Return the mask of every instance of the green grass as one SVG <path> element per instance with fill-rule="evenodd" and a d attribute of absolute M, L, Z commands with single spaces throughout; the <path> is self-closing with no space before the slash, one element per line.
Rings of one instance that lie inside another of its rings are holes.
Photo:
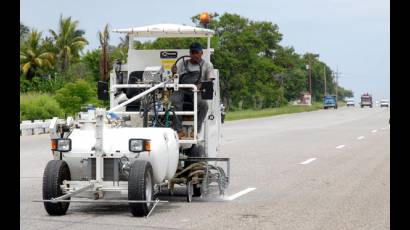
<path fill-rule="evenodd" d="M 34 93 L 30 93 L 20 94 L 20 122 L 24 120 L 47 119 L 49 119 L 55 116 L 59 117 L 64 114 L 62 110 L 56 100 L 50 94 L 42 93 Z"/>
<path fill-rule="evenodd" d="M 226 114 L 226 120 L 229 121 L 235 120 L 255 118 L 272 116 L 284 114 L 289 114 L 293 113 L 306 112 L 311 111 L 318 110 L 323 108 L 323 104 L 318 102 L 317 103 L 313 103 L 312 106 L 294 105 L 289 105 L 277 108 L 272 108 L 260 110 L 247 110 L 228 112 Z M 344 102 L 338 102 L 339 107 L 345 106 L 347 104 Z"/>

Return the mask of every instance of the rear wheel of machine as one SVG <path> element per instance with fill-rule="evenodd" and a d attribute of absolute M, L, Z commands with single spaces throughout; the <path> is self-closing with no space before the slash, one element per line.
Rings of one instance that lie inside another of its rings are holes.
<path fill-rule="evenodd" d="M 130 172 L 128 182 L 128 199 L 131 200 L 152 201 L 154 197 L 153 179 L 153 175 L 152 168 L 150 163 L 146 161 L 134 161 L 130 168 Z M 145 216 L 149 213 L 153 206 L 153 203 L 129 203 L 130 209 L 133 216 Z"/>
<path fill-rule="evenodd" d="M 197 185 L 199 184 L 195 184 L 194 186 L 193 184 L 193 196 L 196 197 L 200 197 L 201 195 L 201 188 Z"/>
<path fill-rule="evenodd" d="M 193 146 L 189 149 L 188 156 L 189 157 L 206 157 L 205 150 L 203 146 L 199 145 L 191 145 Z M 186 161 L 185 163 L 185 167 L 187 167 L 192 164 L 196 162 L 193 161 Z"/>
<path fill-rule="evenodd" d="M 203 146 L 199 145 L 193 145 L 190 150 L 190 157 L 206 157 L 205 150 Z M 194 197 L 198 197 L 201 196 L 201 190 L 198 184 L 194 184 L 193 187 L 193 195 Z M 195 162 L 191 162 L 187 161 L 186 167 L 193 163 Z"/>
<path fill-rule="evenodd" d="M 43 200 L 49 200 L 53 198 L 56 198 L 63 195 L 60 185 L 62 185 L 64 180 L 71 180 L 70 170 L 66 162 L 62 160 L 52 160 L 48 162 L 43 175 Z M 44 202 L 44 206 L 48 214 L 53 216 L 58 215 L 62 215 L 66 214 L 66 212 L 69 206 L 69 202 L 62 202 L 56 203 Z M 70 198 L 66 199 L 69 200 Z"/>
<path fill-rule="evenodd" d="M 193 157 L 205 157 L 205 150 L 203 146 L 199 145 L 193 145 L 190 150 L 190 155 L 188 156 Z"/>

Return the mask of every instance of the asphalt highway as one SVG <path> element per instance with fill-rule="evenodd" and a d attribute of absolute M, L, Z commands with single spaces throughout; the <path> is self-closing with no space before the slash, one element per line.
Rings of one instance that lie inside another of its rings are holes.
<path fill-rule="evenodd" d="M 193 203 L 187 203 L 182 191 L 178 191 L 174 197 L 163 195 L 161 199 L 171 201 L 166 204 L 158 204 L 149 218 L 133 218 L 126 204 L 84 204 L 72 203 L 65 216 L 53 217 L 47 214 L 42 203 L 36 203 L 31 200 L 41 199 L 43 169 L 52 157 L 49 148 L 49 135 L 27 136 L 20 137 L 20 227 L 27 230 L 70 229 L 120 230 L 131 229 L 299 229 L 344 229 L 367 230 L 390 229 L 390 131 L 389 124 L 390 110 L 385 108 L 349 108 L 343 107 L 336 110 L 332 109 L 262 118 L 226 122 L 223 126 L 223 137 L 220 157 L 229 157 L 231 161 L 231 182 L 225 197 L 194 198 Z"/>

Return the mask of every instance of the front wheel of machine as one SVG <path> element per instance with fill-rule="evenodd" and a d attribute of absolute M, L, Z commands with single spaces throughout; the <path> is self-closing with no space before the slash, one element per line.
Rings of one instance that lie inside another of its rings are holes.
<path fill-rule="evenodd" d="M 62 160 L 52 160 L 48 162 L 43 175 L 43 200 L 49 200 L 64 195 L 59 185 L 62 185 L 64 180 L 71 180 L 70 170 L 66 162 Z M 48 214 L 54 216 L 67 214 L 66 213 L 69 206 L 69 202 L 62 202 L 56 203 L 44 202 L 44 206 Z M 70 198 L 66 199 L 69 200 Z"/>
<path fill-rule="evenodd" d="M 130 171 L 128 182 L 128 199 L 131 200 L 152 201 L 154 196 L 153 181 L 153 176 L 152 167 L 150 163 L 146 161 L 137 161 L 139 160 L 133 162 L 131 166 Z M 130 209 L 133 216 L 146 216 L 151 210 L 153 206 L 153 203 L 129 203 Z"/>

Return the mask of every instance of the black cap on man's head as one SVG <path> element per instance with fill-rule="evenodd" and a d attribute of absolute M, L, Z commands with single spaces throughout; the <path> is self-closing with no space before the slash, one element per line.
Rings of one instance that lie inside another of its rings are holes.
<path fill-rule="evenodd" d="M 196 42 L 195 42 L 191 44 L 189 48 L 191 52 L 192 51 L 198 51 L 202 52 L 202 47 L 200 43 Z"/>

